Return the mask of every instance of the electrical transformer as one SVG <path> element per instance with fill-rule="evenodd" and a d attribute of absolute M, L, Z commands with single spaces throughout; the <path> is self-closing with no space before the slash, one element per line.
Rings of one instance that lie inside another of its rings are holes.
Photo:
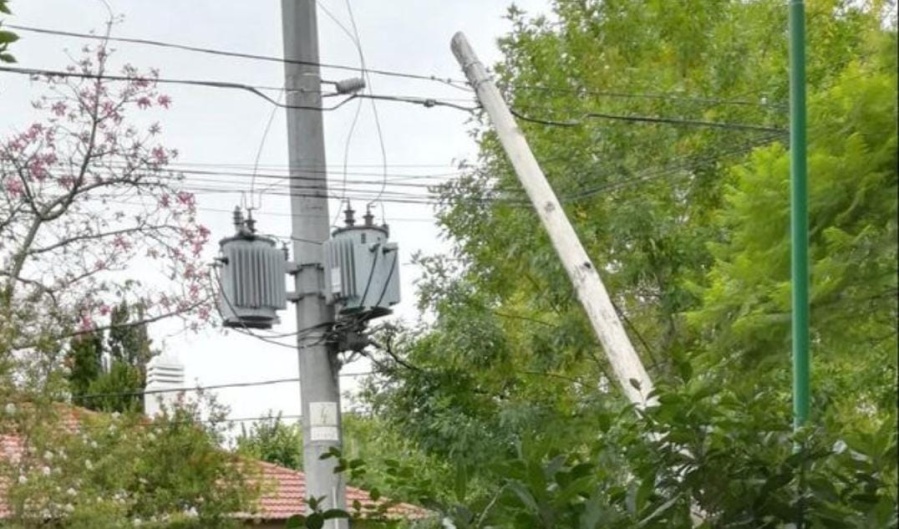
<path fill-rule="evenodd" d="M 220 255 L 218 259 L 220 270 L 220 288 L 219 305 L 225 327 L 263 329 L 269 329 L 280 322 L 276 312 L 285 309 L 287 298 L 286 289 L 287 257 L 284 251 L 277 248 L 275 240 L 255 233 L 254 222 L 251 217 L 244 221 L 238 208 L 234 215 L 236 235 L 220 240 Z"/>
<path fill-rule="evenodd" d="M 357 317 L 365 320 L 391 314 L 390 307 L 400 302 L 398 246 L 388 241 L 389 233 L 387 227 L 374 225 L 371 214 L 365 214 L 365 225 L 355 226 L 352 217 L 352 210 L 347 210 L 347 225 L 334 231 L 330 240 L 324 243 L 325 287 L 326 302 L 334 305 L 339 318 Z"/>

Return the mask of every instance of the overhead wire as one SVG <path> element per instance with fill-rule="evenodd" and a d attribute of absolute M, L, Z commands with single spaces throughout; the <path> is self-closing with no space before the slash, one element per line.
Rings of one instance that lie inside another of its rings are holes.
<path fill-rule="evenodd" d="M 747 142 L 721 152 L 714 152 L 681 164 L 674 164 L 650 170 L 639 171 L 633 177 L 586 188 L 559 196 L 560 201 L 564 203 L 575 202 L 588 198 L 600 192 L 630 185 L 666 176 L 679 171 L 688 170 L 700 162 L 713 161 L 724 156 L 740 154 L 776 139 L 777 135 L 772 134 L 752 142 Z M 445 203 L 445 197 L 439 194 L 416 194 L 395 192 L 381 199 L 386 202 L 405 204 L 439 205 Z M 520 189 L 499 189 L 500 192 L 513 193 L 519 197 L 498 196 L 484 197 L 464 197 L 465 200 L 477 203 L 503 203 L 526 208 L 533 207 Z M 187 189 L 199 194 L 210 193 L 241 193 L 241 189 L 228 189 L 198 186 L 187 186 Z M 292 190 L 288 192 L 271 192 L 277 196 L 320 196 L 320 194 L 298 192 Z M 371 199 L 372 195 L 359 190 L 351 196 L 360 200 Z M 338 199 L 337 195 L 329 198 Z"/>
<path fill-rule="evenodd" d="M 699 157 L 686 155 L 681 157 L 686 162 L 667 165 L 653 169 L 640 171 L 628 178 L 593 186 L 585 186 L 575 192 L 559 193 L 560 200 L 564 203 L 578 201 L 604 191 L 634 184 L 666 176 L 681 171 L 688 171 L 697 164 L 710 162 L 729 155 L 741 154 L 756 147 L 777 139 L 778 135 L 770 133 L 751 141 L 743 142 L 723 151 L 712 152 Z M 516 188 L 497 188 L 491 191 L 495 195 L 472 197 L 455 197 L 476 203 L 503 203 L 519 207 L 532 207 L 521 189 Z M 404 204 L 441 205 L 452 199 L 439 193 L 414 193 L 392 192 L 387 196 L 382 197 L 383 201 Z M 185 190 L 200 194 L 239 194 L 245 192 L 245 188 L 237 187 L 215 185 L 211 182 L 202 182 L 192 183 L 187 181 L 184 186 Z M 311 188 L 308 193 L 295 187 L 289 190 L 268 192 L 270 196 L 307 197 L 319 197 L 321 193 Z M 349 197 L 360 200 L 373 200 L 374 193 L 358 190 Z M 116 198 L 107 199 L 102 196 L 97 199 L 117 201 Z M 337 200 L 340 196 L 330 195 L 328 197 Z M 589 179 L 594 180 L 596 175 L 588 175 Z"/>
<path fill-rule="evenodd" d="M 255 182 L 260 160 L 267 137 L 275 116 L 279 107 L 276 104 L 272 109 L 264 129 L 257 151 L 254 162 L 252 176 L 250 186 L 250 190 L 251 210 L 254 209 L 253 194 Z M 277 101 L 279 103 L 285 92 L 283 89 L 279 93 Z M 262 194 L 260 193 L 258 209 L 261 209 L 262 205 Z"/>
<path fill-rule="evenodd" d="M 581 96 L 587 96 L 626 99 L 648 99 L 678 101 L 702 104 L 769 107 L 783 110 L 787 107 L 787 103 L 772 103 L 760 101 L 750 101 L 746 100 L 700 97 L 696 97 L 674 93 L 646 93 L 606 90 L 599 90 L 570 87 L 549 87 L 514 83 L 510 84 L 498 83 L 503 91 L 513 90 L 538 91 L 549 93 L 570 94 Z"/>
<path fill-rule="evenodd" d="M 152 46 L 213 55 L 270 62 L 305 65 L 355 72 L 358 68 L 352 66 L 309 61 L 289 60 L 280 57 L 221 50 L 205 47 L 180 44 L 148 39 L 121 37 L 107 37 L 94 34 L 14 24 L 5 24 L 10 28 L 39 34 Z M 680 92 L 672 93 L 645 93 L 610 90 L 600 90 L 577 87 L 564 87 L 517 83 L 507 84 L 499 83 L 504 91 L 510 89 L 554 93 L 564 93 L 585 96 L 632 99 L 653 99 L 679 101 L 715 105 L 761 106 L 782 109 L 788 107 L 785 102 L 768 102 L 693 96 L 685 95 Z M 375 69 L 366 69 L 369 74 L 436 82 L 468 92 L 472 91 L 466 80 L 405 72 Z M 344 32 L 350 33 L 325 6 L 319 3 L 324 12 L 332 18 Z M 280 91 L 281 87 L 257 87 Z"/>
<path fill-rule="evenodd" d="M 355 98 L 355 95 L 351 95 L 337 103 L 328 107 L 319 107 L 283 104 L 269 96 L 253 85 L 233 82 L 205 80 L 160 78 L 143 78 L 134 76 L 92 73 L 88 72 L 74 72 L 35 68 L 0 66 L 0 72 L 32 76 L 37 76 L 99 80 L 118 82 L 130 82 L 138 80 L 148 80 L 155 83 L 223 89 L 229 89 L 245 91 L 263 99 L 279 108 L 324 111 L 331 111 L 336 110 Z"/>
<path fill-rule="evenodd" d="M 422 217 L 401 217 L 392 219 L 395 221 L 404 222 L 433 223 L 433 219 Z M 264 211 L 260 211 L 259 215 L 287 218 L 297 216 L 287 212 Z M 200 211 L 214 213 L 233 213 L 232 209 L 214 208 L 197 206 L 195 210 Z M 137 202 L 130 202 L 122 200 L 110 199 L 106 199 L 107 203 L 117 204 L 125 206 L 142 206 L 147 205 Z M 321 241 L 316 241 L 293 237 L 296 240 L 317 244 L 321 244 Z M 292 237 L 288 236 L 281 236 L 279 237 L 288 239 Z M 298 215 L 301 217 L 305 215 Z"/>
<path fill-rule="evenodd" d="M 386 187 L 387 179 L 387 159 L 385 143 L 377 106 L 374 99 L 370 98 L 371 107 L 375 124 L 382 160 L 383 175 L 384 183 L 379 196 L 382 195 Z M 360 36 L 350 0 L 344 0 L 350 20 L 355 40 L 359 53 L 363 75 L 370 90 L 374 89 L 371 81 L 371 77 L 368 73 L 365 62 L 364 53 L 362 49 Z M 382 218 L 382 222 L 386 223 L 386 219 Z"/>
<path fill-rule="evenodd" d="M 588 112 L 581 114 L 581 117 L 576 119 L 562 120 L 529 116 L 514 108 L 510 108 L 510 112 L 517 118 L 525 121 L 549 126 L 568 127 L 578 127 L 583 125 L 585 119 L 602 119 L 641 123 L 661 124 L 704 127 L 733 130 L 759 132 L 770 132 L 782 134 L 788 133 L 787 129 L 750 124 L 721 122 L 690 119 L 653 116 L 619 115 L 595 112 Z"/>
<path fill-rule="evenodd" d="M 363 104 L 361 98 L 357 105 L 348 131 L 344 142 L 343 165 L 343 179 L 341 191 L 342 196 L 333 220 L 332 219 L 331 226 L 335 226 L 341 213 L 341 208 L 346 201 L 347 175 L 347 170 L 350 148 L 351 144 L 361 112 Z M 360 62 L 359 72 L 361 77 L 365 80 L 365 64 L 363 52 L 358 38 L 358 34 L 354 35 L 322 2 L 316 2 L 316 5 L 337 25 L 356 47 L 359 56 Z M 346 208 L 351 209 L 348 203 Z"/>
<path fill-rule="evenodd" d="M 285 64 L 294 64 L 348 71 L 356 71 L 358 68 L 345 65 L 312 61 L 290 60 L 279 57 L 222 50 L 160 41 L 149 39 L 122 37 L 103 37 L 91 34 L 21 25 L 6 24 L 6 26 L 17 30 L 42 34 L 76 38 L 145 45 L 213 55 L 255 60 Z M 393 77 L 412 79 L 442 83 L 457 87 L 467 85 L 464 80 L 404 72 L 380 69 L 369 69 L 370 74 Z"/>
<path fill-rule="evenodd" d="M 245 382 L 235 382 L 207 385 L 198 385 L 190 387 L 157 389 L 135 391 L 129 392 L 105 392 L 81 394 L 77 395 L 77 399 L 88 399 L 111 398 L 137 396 L 156 395 L 175 393 L 196 392 L 237 388 L 250 388 L 300 382 L 300 378 L 296 377 L 284 378 L 270 379 Z M 339 373 L 338 376 L 346 378 L 371 375 L 370 371 L 360 373 Z"/>

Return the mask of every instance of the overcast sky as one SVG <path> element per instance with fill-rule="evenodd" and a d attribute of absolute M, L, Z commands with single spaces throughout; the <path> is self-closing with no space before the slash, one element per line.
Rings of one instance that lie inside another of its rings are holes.
<path fill-rule="evenodd" d="M 351 0 L 367 67 L 458 79 L 463 77 L 448 46 L 454 32 L 464 31 L 481 59 L 488 65 L 499 58 L 495 40 L 510 29 L 504 17 L 509 0 Z M 268 56 L 283 55 L 279 0 L 244 1 L 224 0 L 108 0 L 109 7 L 125 20 L 114 28 L 114 36 L 140 38 Z M 166 144 L 180 151 L 179 167 L 224 172 L 251 172 L 274 106 L 251 94 L 234 90 L 169 86 L 163 88 L 175 100 L 171 110 L 159 116 Z M 377 103 L 391 181 L 428 184 L 451 178 L 459 161 L 473 158 L 477 149 L 468 134 L 467 115 L 457 110 L 386 102 Z M 296 352 L 232 332 L 209 330 L 196 335 L 172 334 L 175 328 L 169 325 L 152 329 L 158 346 L 178 355 L 186 367 L 188 380 L 206 385 L 274 379 L 297 376 Z M 117 44 L 116 61 L 160 69 L 161 77 L 227 81 L 275 87 L 283 84 L 283 67 L 276 63 L 199 54 L 139 45 Z M 357 106 L 355 102 L 325 114 L 326 146 L 332 191 L 340 193 L 345 152 L 352 192 L 378 190 L 362 182 L 381 179 L 381 150 L 370 104 L 364 102 L 348 151 L 347 137 Z M 410 262 L 412 253 L 436 254 L 446 247 L 433 223 L 433 208 L 417 204 L 386 203 L 384 212 L 401 250 L 403 301 L 395 311 L 403 320 L 416 321 L 414 282 L 419 272 Z M 76 32 L 102 29 L 109 13 L 102 0 L 12 0 L 13 15 L 7 23 Z M 299 414 L 299 389 L 296 383 L 216 391 L 221 401 L 232 408 L 232 418 L 259 417 L 271 409 L 291 416 Z M 318 14 L 321 62 L 358 67 L 360 54 L 351 38 L 324 10 L 346 28 L 353 28 L 344 0 L 321 0 Z M 12 49 L 22 67 L 64 69 L 70 59 L 86 42 L 71 38 L 20 32 L 21 39 Z M 39 94 L 25 77 L 0 74 L 0 136 L 29 123 L 29 102 Z M 217 251 L 217 240 L 232 233 L 230 211 L 243 200 L 239 194 L 198 194 L 199 220 L 213 231 L 213 242 L 207 250 L 210 261 Z M 433 82 L 373 75 L 369 93 L 447 98 L 463 104 L 472 94 Z M 261 152 L 259 173 L 266 176 L 285 172 L 287 161 L 284 111 L 276 111 Z M 265 193 L 256 214 L 260 231 L 286 236 L 290 232 L 288 198 Z M 193 176 L 195 185 L 210 185 L 202 180 L 234 180 L 228 187 L 250 188 L 247 176 Z M 517 0 L 516 5 L 531 14 L 546 12 L 548 0 Z M 356 75 L 351 71 L 323 69 L 323 79 L 338 80 Z M 279 333 L 295 330 L 294 315 L 284 312 Z M 425 194 L 421 187 L 389 186 L 388 192 Z M 346 375 L 368 371 L 368 366 L 360 361 L 343 368 Z M 356 377 L 344 376 L 341 387 L 352 392 Z M 255 189 L 259 192 L 275 180 L 260 176 Z M 336 215 L 337 203 L 331 203 L 331 216 Z M 442 175 L 422 180 L 421 175 Z"/>

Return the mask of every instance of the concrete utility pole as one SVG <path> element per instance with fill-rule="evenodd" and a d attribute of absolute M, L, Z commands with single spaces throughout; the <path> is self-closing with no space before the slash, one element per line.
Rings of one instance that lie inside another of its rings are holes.
<path fill-rule="evenodd" d="M 498 90 L 464 36 L 460 31 L 452 38 L 452 50 L 479 99 L 493 123 L 500 141 L 535 209 L 549 235 L 591 323 L 608 357 L 616 377 L 627 398 L 639 408 L 655 405 L 655 399 L 646 397 L 653 389 L 653 384 L 626 333 L 595 267 L 580 242 L 513 117 Z"/>
<path fill-rule="evenodd" d="M 323 294 L 323 266 L 322 243 L 329 238 L 330 221 L 327 198 L 326 163 L 324 142 L 317 26 L 315 0 L 282 0 L 284 55 L 285 61 L 298 61 L 304 64 L 285 62 L 285 81 L 287 114 L 293 245 L 294 258 L 298 265 L 296 276 L 298 345 L 302 408 L 304 467 L 307 497 L 326 498 L 323 508 L 345 509 L 345 487 L 342 474 L 332 472 L 337 462 L 333 459 L 319 459 L 333 447 L 341 448 L 339 372 L 334 346 L 324 340 L 327 328 L 334 320 L 333 310 L 325 302 Z M 334 520 L 334 527 L 347 528 L 347 522 Z"/>

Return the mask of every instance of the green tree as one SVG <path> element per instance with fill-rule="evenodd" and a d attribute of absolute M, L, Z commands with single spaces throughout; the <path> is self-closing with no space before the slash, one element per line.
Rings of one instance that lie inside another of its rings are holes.
<path fill-rule="evenodd" d="M 97 411 L 115 412 L 138 411 L 142 409 L 141 393 L 146 386 L 146 365 L 154 353 L 141 310 L 133 311 L 125 301 L 111 309 L 109 330 L 105 332 L 93 331 L 76 337 L 69 342 L 66 362 L 69 369 L 67 377 L 73 404 Z"/>
<path fill-rule="evenodd" d="M 831 427 L 850 430 L 879 428 L 883 417 L 895 408 L 897 363 L 897 237 L 897 111 L 896 34 L 878 38 L 882 47 L 875 59 L 850 65 L 834 84 L 813 97 L 810 106 L 812 138 L 809 150 L 810 196 L 811 316 L 817 418 L 834 420 Z M 756 151 L 745 163 L 733 168 L 735 182 L 725 193 L 726 202 L 717 216 L 723 237 L 710 246 L 716 261 L 702 290 L 702 307 L 689 316 L 710 347 L 710 354 L 733 361 L 732 382 L 755 384 L 756 377 L 746 374 L 788 373 L 790 293 L 789 258 L 789 154 L 779 145 Z"/>
<path fill-rule="evenodd" d="M 280 413 L 276 416 L 269 413 L 268 417 L 253 423 L 248 429 L 245 425 L 241 425 L 241 432 L 236 439 L 237 452 L 264 461 L 296 470 L 303 470 L 303 443 L 301 427 L 297 424 L 289 424 L 282 421 Z"/>
<path fill-rule="evenodd" d="M 4 520 L 4 527 L 31 529 L 53 523 L 72 529 L 151 527 L 191 529 L 241 527 L 243 522 L 235 518 L 234 513 L 254 514 L 260 491 L 259 469 L 250 462 L 220 448 L 224 441 L 225 411 L 208 396 L 201 394 L 196 402 L 183 402 L 151 420 L 140 414 L 98 414 L 44 401 L 3 409 L 3 425 L 23 442 L 21 453 L 14 459 L 0 458 L 0 477 L 7 485 L 3 491 L 11 512 Z"/>
<path fill-rule="evenodd" d="M 92 332 L 75 338 L 70 341 L 66 362 L 69 370 L 68 382 L 73 404 L 90 408 L 92 404 L 89 399 L 85 399 L 81 396 L 91 393 L 91 386 L 97 379 L 103 375 L 102 354 L 103 343 L 102 334 L 98 332 Z"/>
<path fill-rule="evenodd" d="M 812 172 L 815 258 L 816 398 L 827 412 L 813 422 L 822 428 L 790 437 L 786 242 L 786 8 L 782 2 L 721 0 L 662 2 L 556 0 L 550 17 L 532 17 L 510 8 L 513 31 L 499 43 L 505 56 L 495 70 L 522 129 L 613 297 L 627 329 L 659 387 L 661 407 L 639 417 L 620 402 L 605 363 L 554 252 L 527 203 L 495 135 L 485 126 L 474 129 L 481 151 L 466 177 L 442 186 L 441 220 L 455 257 L 423 259 L 420 307 L 434 315 L 427 325 L 400 333 L 388 354 L 379 354 L 379 372 L 364 397 L 381 423 L 449 467 L 467 469 L 468 494 L 443 506 L 464 527 L 687 527 L 694 505 L 703 510 L 708 526 L 784 527 L 805 503 L 812 527 L 894 527 L 896 478 L 876 469 L 895 469 L 894 407 L 895 395 L 893 360 L 884 355 L 895 350 L 895 160 L 896 26 L 881 16 L 884 4 L 829 0 L 809 1 L 809 90 L 812 101 Z M 869 489 L 846 479 L 855 456 Z M 794 441 L 805 443 L 805 451 L 793 456 Z M 892 300 L 867 299 L 892 293 Z"/>

